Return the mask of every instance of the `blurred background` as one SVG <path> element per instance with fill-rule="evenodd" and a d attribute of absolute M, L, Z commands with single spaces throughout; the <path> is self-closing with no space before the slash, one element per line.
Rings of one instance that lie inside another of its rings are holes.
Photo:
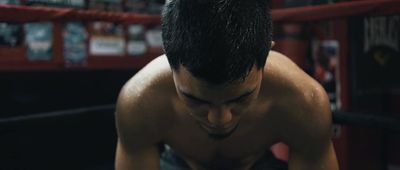
<path fill-rule="evenodd" d="M 113 105 L 123 84 L 148 62 L 163 53 L 160 24 L 160 16 L 164 0 L 0 0 L 0 169 L 10 170 L 17 169 L 61 169 L 108 170 L 113 169 L 116 140 Z M 400 121 L 400 20 L 400 8 L 387 5 L 377 9 L 373 15 L 363 13 L 325 19 L 313 19 L 316 11 L 325 16 L 341 15 L 342 9 L 322 11 L 312 7 L 330 6 L 342 3 L 362 3 L 362 0 L 272 0 L 273 17 L 277 16 L 274 23 L 274 39 L 276 46 L 272 49 L 287 55 L 309 74 L 321 83 L 328 92 L 333 112 L 341 111 L 372 115 Z M 340 164 L 340 170 L 400 170 L 400 133 L 371 126 L 367 127 L 334 124 L 332 137 Z M 393 0 L 363 0 L 372 8 Z M 63 18 L 50 10 L 76 9 Z M 289 15 L 285 18 L 283 12 L 314 11 L 311 15 Z M 48 13 L 32 10 L 44 6 Z M 385 8 L 395 12 L 385 13 Z M 378 10 L 384 11 L 381 15 Z"/>

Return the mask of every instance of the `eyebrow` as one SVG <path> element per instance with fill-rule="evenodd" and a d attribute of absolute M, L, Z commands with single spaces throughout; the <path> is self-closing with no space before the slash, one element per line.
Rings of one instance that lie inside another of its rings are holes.
<path fill-rule="evenodd" d="M 199 102 L 208 104 L 212 104 L 212 102 L 196 97 L 193 95 L 183 91 L 184 90 L 179 89 L 179 90 L 184 96 L 188 98 Z M 240 100 L 241 99 L 250 95 L 257 89 L 255 88 L 253 89 L 248 91 L 240 95 L 239 96 L 232 99 L 228 100 L 225 102 L 223 103 L 232 103 Z"/>

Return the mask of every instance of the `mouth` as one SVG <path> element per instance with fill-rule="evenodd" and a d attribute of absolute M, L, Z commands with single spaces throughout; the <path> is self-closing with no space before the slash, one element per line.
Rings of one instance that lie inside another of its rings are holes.
<path fill-rule="evenodd" d="M 226 125 L 220 126 L 215 126 L 209 125 L 205 123 L 200 123 L 200 126 L 210 133 L 215 134 L 226 134 L 232 132 L 238 125 L 238 123 L 231 123 Z"/>
<path fill-rule="evenodd" d="M 200 124 L 207 133 L 210 139 L 217 140 L 223 140 L 231 136 L 236 130 L 239 125 L 239 123 L 237 123 L 232 126 L 230 126 L 226 128 L 218 129 L 220 128 L 215 128 L 204 126 L 203 126 Z"/>

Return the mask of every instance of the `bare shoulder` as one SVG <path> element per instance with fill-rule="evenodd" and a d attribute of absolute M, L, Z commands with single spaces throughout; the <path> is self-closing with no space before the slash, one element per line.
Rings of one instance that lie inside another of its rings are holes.
<path fill-rule="evenodd" d="M 281 120 L 286 123 L 283 124 L 293 126 L 289 129 L 282 127 L 282 131 L 281 134 L 286 134 L 281 137 L 289 143 L 293 141 L 292 145 L 297 145 L 302 146 L 311 140 L 325 139 L 330 137 L 331 118 L 330 105 L 328 97 L 323 87 L 315 80 L 307 74 L 287 57 L 282 54 L 275 52 L 271 52 L 267 63 L 265 72 L 266 79 L 270 79 L 269 83 L 273 84 L 271 88 L 278 89 L 274 96 L 279 100 L 277 104 L 282 115 Z"/>
<path fill-rule="evenodd" d="M 171 70 L 169 66 L 168 61 L 165 55 L 163 55 L 154 59 L 150 62 L 133 76 L 124 86 L 124 88 L 130 88 L 133 86 L 137 88 L 139 89 L 137 90 L 143 90 L 148 87 L 150 86 L 159 85 L 156 83 L 165 83 L 160 81 L 165 80 L 166 80 L 171 77 Z"/>
<path fill-rule="evenodd" d="M 168 103 L 163 99 L 167 98 L 168 91 L 163 88 L 168 88 L 169 70 L 169 66 L 165 57 L 162 56 L 155 59 L 147 65 L 128 81 L 121 90 L 117 101 L 116 110 L 116 120 L 118 135 L 122 143 L 125 141 L 132 147 L 141 147 L 144 145 L 156 143 L 160 141 L 164 132 L 167 120 L 166 118 L 166 114 L 160 112 L 168 110 Z"/>

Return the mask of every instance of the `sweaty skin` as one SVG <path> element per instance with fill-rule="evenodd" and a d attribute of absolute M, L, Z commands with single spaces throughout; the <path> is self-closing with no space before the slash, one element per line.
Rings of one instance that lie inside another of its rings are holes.
<path fill-rule="evenodd" d="M 115 165 L 117 170 L 158 170 L 160 158 L 156 145 L 161 142 L 168 144 L 178 155 L 184 159 L 193 170 L 211 169 L 215 165 L 225 165 L 226 169 L 244 170 L 248 169 L 274 144 L 278 142 L 285 142 L 290 148 L 288 165 L 290 170 L 337 170 L 338 166 L 334 150 L 330 139 L 331 115 L 329 108 L 329 101 L 323 88 L 284 55 L 270 51 L 264 71 L 253 68 L 244 81 L 239 81 L 230 85 L 212 85 L 195 78 L 185 69 L 181 67 L 178 72 L 173 73 L 165 56 L 158 57 L 141 70 L 125 84 L 120 93 L 117 104 L 116 117 L 118 140 Z M 245 99 L 236 99 L 244 94 Z M 214 138 L 213 135 L 220 136 L 221 139 Z"/>

